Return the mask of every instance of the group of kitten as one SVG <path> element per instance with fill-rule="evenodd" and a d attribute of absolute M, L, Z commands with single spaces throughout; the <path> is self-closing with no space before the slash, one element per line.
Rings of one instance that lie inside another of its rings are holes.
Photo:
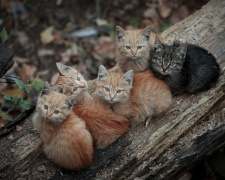
<path fill-rule="evenodd" d="M 131 125 L 137 124 L 145 121 L 147 126 L 152 117 L 166 111 L 172 102 L 172 96 L 186 92 L 193 93 L 208 89 L 216 83 L 220 74 L 220 68 L 212 54 L 200 47 L 195 45 L 174 43 L 173 45 L 162 44 L 156 35 L 153 50 L 150 47 L 150 28 L 149 26 L 142 30 L 125 30 L 117 25 L 116 58 L 117 65 L 108 71 L 103 65 L 100 65 L 97 79 L 86 82 L 83 77 L 77 70 L 59 63 L 56 63 L 60 75 L 56 83 L 51 87 L 46 81 L 38 99 L 36 109 L 33 118 L 33 124 L 44 143 L 44 150 L 48 158 L 61 167 L 72 170 L 78 170 L 90 166 L 92 162 L 94 148 L 99 149 L 105 148 L 115 141 L 129 129 Z"/>

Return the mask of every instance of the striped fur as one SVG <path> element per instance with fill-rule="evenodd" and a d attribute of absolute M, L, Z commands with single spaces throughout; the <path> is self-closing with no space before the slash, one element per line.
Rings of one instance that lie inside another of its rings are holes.
<path fill-rule="evenodd" d="M 143 30 L 129 30 L 125 31 L 120 27 L 118 25 L 116 30 L 117 32 L 116 53 L 116 59 L 117 65 L 121 68 L 123 72 L 125 72 L 131 69 L 135 71 L 135 72 L 142 71 L 146 70 L 149 65 L 150 49 L 149 50 L 150 40 L 150 28 L 149 26 L 147 27 Z"/>
<path fill-rule="evenodd" d="M 113 112 L 111 108 L 107 105 L 100 99 L 96 97 L 92 98 L 86 90 L 85 91 L 80 97 L 81 97 L 78 101 L 73 107 L 73 112 L 82 119 L 84 120 L 87 126 L 93 137 L 94 141 L 95 148 L 100 149 L 104 148 L 108 146 L 115 141 L 129 129 L 130 125 L 130 124 L 129 120 L 124 117 Z M 76 86 L 76 81 L 72 81 L 73 74 L 64 75 L 60 74 L 59 79 L 56 84 L 55 86 L 57 86 L 59 82 L 60 84 L 64 84 L 64 88 L 66 86 L 72 87 Z M 71 92 L 65 91 L 66 95 L 71 95 Z"/>
<path fill-rule="evenodd" d="M 40 136 L 44 143 L 44 150 L 46 155 L 50 159 L 60 167 L 72 170 L 79 170 L 87 167 L 91 165 L 93 156 L 93 143 L 92 137 L 90 133 L 86 128 L 84 121 L 77 116 L 71 109 L 69 103 L 73 103 L 71 98 L 57 92 L 53 91 L 52 92 L 49 86 L 48 92 L 49 90 L 50 94 L 40 96 L 37 103 L 36 111 L 32 119 L 34 128 L 37 130 Z M 54 113 L 56 109 L 60 112 Z"/>
<path fill-rule="evenodd" d="M 123 73 L 118 73 L 107 71 L 107 75 L 102 79 L 97 80 L 97 91 L 96 95 L 100 97 L 105 101 L 111 104 L 113 110 L 117 113 L 129 119 L 134 123 L 139 123 L 146 120 L 147 118 L 161 113 L 165 111 L 172 103 L 172 99 L 170 89 L 164 82 L 155 77 L 153 73 L 149 71 L 134 73 L 133 80 L 133 84 L 129 84 L 127 83 Z M 120 92 L 116 93 L 119 88 Z M 106 87 L 110 89 L 110 91 L 107 90 Z"/>

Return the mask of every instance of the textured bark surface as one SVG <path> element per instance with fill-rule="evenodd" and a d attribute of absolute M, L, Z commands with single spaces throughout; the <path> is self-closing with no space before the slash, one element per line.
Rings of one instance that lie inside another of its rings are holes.
<path fill-rule="evenodd" d="M 14 62 L 13 59 L 13 54 L 12 50 L 3 44 L 0 44 L 0 78 L 11 68 Z"/>
<path fill-rule="evenodd" d="M 187 94 L 174 98 L 172 107 L 164 114 L 152 120 L 148 128 L 141 125 L 132 129 L 116 143 L 104 150 L 95 151 L 95 156 L 93 165 L 89 169 L 79 172 L 72 172 L 61 169 L 57 167 L 46 158 L 41 147 L 41 141 L 36 132 L 32 128 L 30 117 L 20 124 L 24 128 L 19 131 L 14 131 L 0 139 L 0 179 L 83 179 L 133 179 L 137 177 L 144 179 L 178 179 L 198 162 L 203 159 L 209 154 L 215 151 L 225 145 L 225 97 L 224 93 L 225 89 L 225 53 L 224 49 L 225 45 L 225 1 L 221 0 L 212 0 L 200 10 L 183 21 L 173 26 L 162 34 L 166 42 L 170 42 L 175 39 L 182 39 L 187 42 L 200 45 L 208 50 L 216 56 L 221 68 L 221 76 L 216 86 L 209 90 L 193 95 Z"/>

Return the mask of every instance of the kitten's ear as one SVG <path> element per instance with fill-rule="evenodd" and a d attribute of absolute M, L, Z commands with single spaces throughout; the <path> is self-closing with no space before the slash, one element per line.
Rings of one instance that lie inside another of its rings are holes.
<path fill-rule="evenodd" d="M 154 50 L 155 52 L 159 52 L 163 50 L 163 45 L 157 36 L 155 37 Z"/>
<path fill-rule="evenodd" d="M 73 96 L 69 96 L 65 99 L 65 103 L 68 107 L 69 110 L 75 103 L 77 96 L 71 95 Z"/>
<path fill-rule="evenodd" d="M 46 80 L 44 84 L 44 85 L 40 94 L 40 96 L 47 95 L 49 95 L 51 92 L 51 88 L 48 82 Z"/>
<path fill-rule="evenodd" d="M 180 58 L 180 59 L 184 59 L 186 55 L 187 49 L 187 44 L 186 43 L 181 45 L 174 51 L 173 55 L 174 54 Z"/>
<path fill-rule="evenodd" d="M 64 88 L 65 90 L 64 85 L 56 85 L 52 87 L 51 86 L 51 90 L 64 94 Z"/>
<path fill-rule="evenodd" d="M 130 70 L 126 72 L 122 77 L 125 83 L 131 86 L 132 86 L 133 78 L 134 71 L 132 70 Z"/>
<path fill-rule="evenodd" d="M 60 63 L 56 63 L 56 65 L 60 74 L 64 76 L 75 72 L 75 69 L 72 68 L 68 66 L 66 66 Z"/>
<path fill-rule="evenodd" d="M 144 36 L 146 40 L 150 42 L 150 36 L 151 30 L 150 26 L 147 26 L 141 33 L 142 36 Z"/>
<path fill-rule="evenodd" d="M 126 34 L 125 30 L 119 26 L 116 26 L 116 29 L 117 41 L 121 41 Z"/>
<path fill-rule="evenodd" d="M 97 77 L 98 81 L 100 81 L 107 77 L 109 74 L 106 68 L 102 65 L 100 65 L 99 68 L 98 75 L 98 79 Z"/>

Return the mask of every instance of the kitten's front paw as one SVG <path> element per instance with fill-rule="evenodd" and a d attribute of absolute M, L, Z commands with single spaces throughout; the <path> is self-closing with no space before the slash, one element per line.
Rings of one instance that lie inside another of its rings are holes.
<path fill-rule="evenodd" d="M 148 127 L 150 120 L 151 122 L 151 117 L 148 117 L 145 122 L 145 126 Z"/>

